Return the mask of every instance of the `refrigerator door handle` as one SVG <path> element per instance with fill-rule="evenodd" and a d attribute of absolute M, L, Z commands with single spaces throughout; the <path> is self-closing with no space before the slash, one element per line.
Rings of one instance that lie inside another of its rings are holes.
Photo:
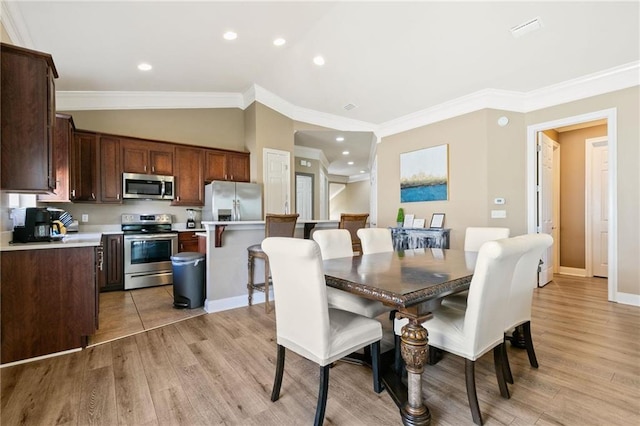
<path fill-rule="evenodd" d="M 236 213 L 235 211 L 236 217 L 235 221 L 241 221 L 240 203 L 240 200 L 236 200 L 235 203 L 235 207 Z"/>

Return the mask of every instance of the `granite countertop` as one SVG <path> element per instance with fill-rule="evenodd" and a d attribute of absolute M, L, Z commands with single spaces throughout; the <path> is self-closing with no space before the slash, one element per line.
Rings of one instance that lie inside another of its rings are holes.
<path fill-rule="evenodd" d="M 63 239 L 59 241 L 26 243 L 12 243 L 3 238 L 2 244 L 0 244 L 0 251 L 12 251 L 27 250 L 50 249 L 83 247 L 99 246 L 100 244 L 102 233 L 70 233 L 65 235 Z"/>

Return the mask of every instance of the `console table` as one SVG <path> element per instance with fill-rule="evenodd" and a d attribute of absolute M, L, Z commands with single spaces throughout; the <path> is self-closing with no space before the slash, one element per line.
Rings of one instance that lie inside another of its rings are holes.
<path fill-rule="evenodd" d="M 450 229 L 416 228 L 404 228 L 391 228 L 394 250 L 400 250 L 422 248 L 436 248 L 449 249 L 449 241 Z"/>

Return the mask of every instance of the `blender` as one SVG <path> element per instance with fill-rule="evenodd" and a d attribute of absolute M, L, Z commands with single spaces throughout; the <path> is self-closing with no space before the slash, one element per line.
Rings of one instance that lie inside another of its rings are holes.
<path fill-rule="evenodd" d="M 187 213 L 187 220 L 186 225 L 187 229 L 195 229 L 196 227 L 196 222 L 197 210 L 195 209 L 186 209 Z"/>

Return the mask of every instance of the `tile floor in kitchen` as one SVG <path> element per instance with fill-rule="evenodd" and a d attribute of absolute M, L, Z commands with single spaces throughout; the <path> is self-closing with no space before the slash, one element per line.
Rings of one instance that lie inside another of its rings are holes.
<path fill-rule="evenodd" d="M 204 308 L 184 309 L 173 309 L 173 285 L 160 286 L 133 290 L 100 293 L 99 329 L 89 340 L 89 345 L 93 345 L 106 342 L 179 321 L 206 313 Z"/>

